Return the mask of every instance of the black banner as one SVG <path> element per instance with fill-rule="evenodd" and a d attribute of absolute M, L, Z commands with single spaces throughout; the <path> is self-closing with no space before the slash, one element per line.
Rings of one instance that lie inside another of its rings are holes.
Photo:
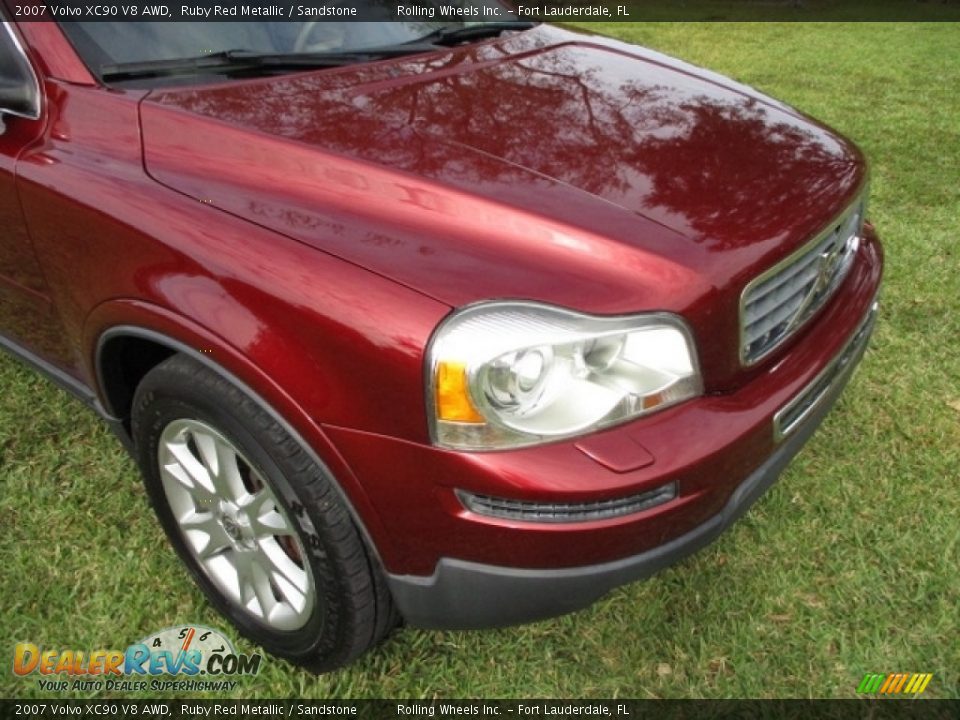
<path fill-rule="evenodd" d="M 146 720 L 183 720 L 199 718 L 273 718 L 361 718 L 365 720 L 383 720 L 419 718 L 526 718 L 532 720 L 546 718 L 620 718 L 626 720 L 702 720 L 728 718 L 732 720 L 772 718 L 867 720 L 957 719 L 960 715 L 960 701 L 914 699 L 830 700 L 795 701 L 789 700 L 664 701 L 646 700 L 374 700 L 338 701 L 282 699 L 245 701 L 183 700 L 131 701 L 115 700 L 80 701 L 60 700 L 0 700 L 0 718 L 56 718 L 60 717 L 139 718 Z"/>
<path fill-rule="evenodd" d="M 157 2 L 148 0 L 8 0 L 11 16 L 18 21 L 140 22 L 202 22 L 261 21 L 282 22 L 421 21 L 425 20 L 476 22 L 513 20 L 563 22 L 628 22 L 670 20 L 711 21 L 927 21 L 960 20 L 960 0 L 683 0 L 514 0 L 504 5 L 474 0 L 246 0 L 161 0 Z"/>

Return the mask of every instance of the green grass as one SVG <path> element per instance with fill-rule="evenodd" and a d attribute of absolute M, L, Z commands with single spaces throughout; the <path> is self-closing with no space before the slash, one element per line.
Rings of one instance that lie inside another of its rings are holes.
<path fill-rule="evenodd" d="M 261 676 L 241 682 L 237 696 L 370 697 L 488 696 L 493 697 L 851 697 L 864 672 L 933 672 L 929 696 L 960 698 L 960 577 L 960 249 L 960 26 L 941 24 L 639 25 L 611 24 L 604 30 L 731 75 L 821 118 L 858 142 L 872 161 L 872 215 L 886 242 L 887 270 L 880 322 L 870 352 L 833 414 L 774 489 L 713 546 L 649 581 L 622 588 L 584 612 L 519 628 L 469 633 L 398 630 L 384 645 L 344 671 L 317 678 L 269 657 Z M 11 676 L 12 644 L 26 640 L 64 648 L 120 647 L 158 628 L 188 622 L 207 623 L 233 634 L 189 582 L 148 510 L 136 470 L 115 441 L 79 404 L 6 357 L 0 366 L 0 696 L 42 696 L 33 681 Z"/>

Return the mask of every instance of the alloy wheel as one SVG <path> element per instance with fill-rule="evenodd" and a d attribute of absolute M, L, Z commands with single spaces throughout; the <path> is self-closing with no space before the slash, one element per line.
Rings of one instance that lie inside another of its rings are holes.
<path fill-rule="evenodd" d="M 178 419 L 169 423 L 161 434 L 158 451 L 161 482 L 171 511 L 189 550 L 207 576 L 227 598 L 257 621 L 275 630 L 292 631 L 303 627 L 308 621 L 316 603 L 316 591 L 304 547 L 286 511 L 263 476 L 224 435 L 205 423 L 191 419 Z"/>

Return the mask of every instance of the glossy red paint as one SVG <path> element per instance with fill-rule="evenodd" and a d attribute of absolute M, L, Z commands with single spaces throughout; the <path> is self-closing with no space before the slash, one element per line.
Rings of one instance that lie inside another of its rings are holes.
<path fill-rule="evenodd" d="M 634 555 L 677 537 L 719 512 L 732 490 L 772 452 L 771 417 L 834 357 L 872 303 L 881 279 L 882 253 L 874 235 L 860 246 L 853 271 L 817 319 L 755 368 L 743 369 L 738 358 L 738 302 L 745 283 L 807 241 L 853 199 L 864 181 L 864 160 L 853 145 L 816 122 L 747 88 L 647 50 L 599 37 L 544 26 L 498 40 L 391 61 L 284 77 L 153 91 L 108 89 L 96 84 L 54 24 L 22 24 L 19 31 L 45 84 L 42 120 L 10 119 L 0 142 L 0 245 L 1 333 L 93 391 L 107 411 L 122 418 L 97 373 L 103 337 L 119 328 L 145 328 L 200 352 L 255 391 L 310 444 L 338 480 L 390 574 L 429 575 L 442 557 L 529 568 L 571 567 Z M 641 456 L 634 470 L 618 472 L 589 457 L 589 438 L 497 453 L 456 453 L 430 446 L 425 405 L 424 352 L 431 333 L 454 306 L 497 298 L 524 298 L 604 315 L 662 309 L 683 315 L 694 329 L 707 395 L 601 434 L 608 452 L 621 440 Z M 679 482 L 679 498 L 654 510 L 611 521 L 556 526 L 502 521 L 472 515 L 453 497 L 454 488 L 512 498 L 561 502 L 613 498 L 673 481 Z"/>
<path fill-rule="evenodd" d="M 694 75 L 661 56 L 628 45 L 544 26 L 508 39 L 405 59 L 257 82 L 153 92 L 142 107 L 146 170 L 161 183 L 384 275 L 454 307 L 489 298 L 527 298 L 598 313 L 623 313 L 645 308 L 677 311 L 698 327 L 700 342 L 714 350 L 701 357 L 709 390 L 727 389 L 743 379 L 734 338 L 740 289 L 746 282 L 806 239 L 849 203 L 863 180 L 863 164 L 857 149 L 816 123 L 732 83 Z"/>

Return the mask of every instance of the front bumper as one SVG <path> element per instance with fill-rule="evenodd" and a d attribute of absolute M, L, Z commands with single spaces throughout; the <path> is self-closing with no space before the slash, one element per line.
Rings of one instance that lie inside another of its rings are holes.
<path fill-rule="evenodd" d="M 809 385 L 809 389 L 818 391 L 813 402 L 770 457 L 738 485 L 721 511 L 682 536 L 634 556 L 607 563 L 565 569 L 516 569 L 443 558 L 431 577 L 390 575 L 389 584 L 398 608 L 409 624 L 421 627 L 461 629 L 510 625 L 558 615 L 585 607 L 618 586 L 647 577 L 708 545 L 743 514 L 778 478 L 782 471 L 820 425 L 847 383 L 865 350 L 875 322 L 876 308 L 875 302 L 864 321 L 841 352 Z"/>

